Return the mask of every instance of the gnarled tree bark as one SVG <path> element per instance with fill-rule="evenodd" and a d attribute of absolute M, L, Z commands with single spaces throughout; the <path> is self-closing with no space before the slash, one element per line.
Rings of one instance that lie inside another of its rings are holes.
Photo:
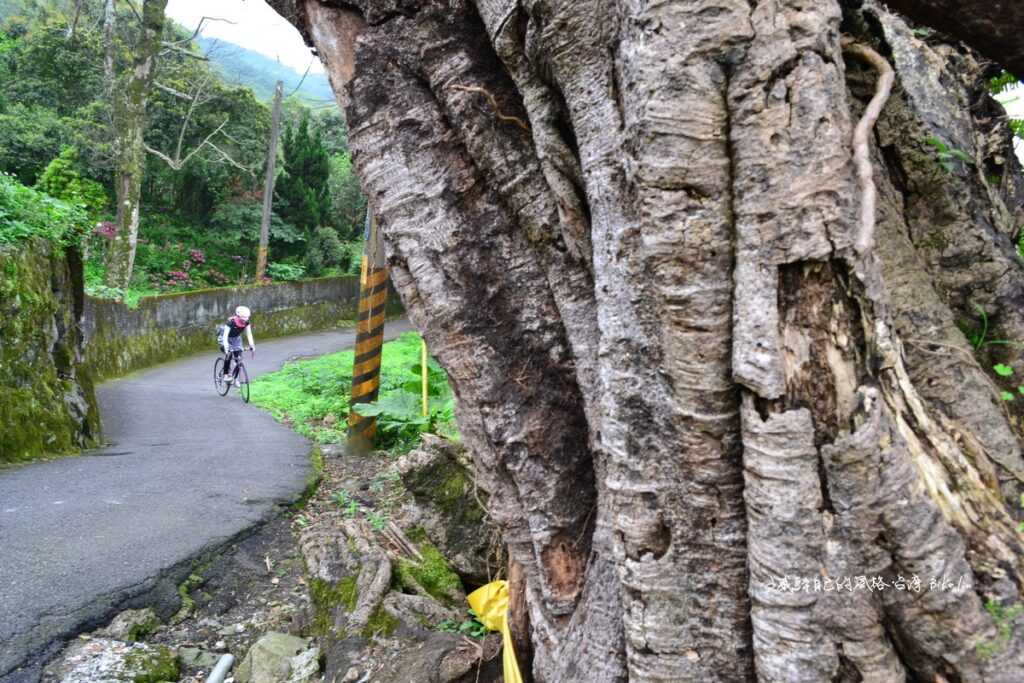
<path fill-rule="evenodd" d="M 669 3 L 632 0 L 385 0 L 272 0 L 320 52 L 346 115 L 355 163 L 382 225 L 393 279 L 410 315 L 450 376 L 458 401 L 458 420 L 516 567 L 517 602 L 529 610 L 512 621 L 528 631 L 534 681 L 643 681 L 1020 680 L 1024 675 L 1022 638 L 996 607 L 1020 601 L 1023 545 L 1014 520 L 1022 478 L 1019 413 L 1006 408 L 959 326 L 983 305 L 1003 337 L 1024 339 L 1023 270 L 1014 250 L 1022 185 L 1006 122 L 985 92 L 979 61 L 963 47 L 921 43 L 902 20 L 876 3 L 708 0 Z M 856 249 L 861 201 L 852 159 L 853 126 L 875 91 L 876 73 L 856 59 L 843 60 L 842 33 L 882 54 L 896 71 L 897 87 L 869 140 L 878 198 L 873 248 Z M 975 160 L 947 168 L 931 138 Z"/>

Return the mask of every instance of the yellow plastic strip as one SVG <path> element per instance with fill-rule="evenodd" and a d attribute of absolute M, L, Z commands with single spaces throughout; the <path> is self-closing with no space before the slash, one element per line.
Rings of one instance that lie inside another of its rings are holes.
<path fill-rule="evenodd" d="M 507 621 L 507 616 L 509 600 L 507 581 L 499 580 L 488 584 L 478 589 L 469 595 L 467 599 L 470 605 L 477 614 L 481 622 L 488 630 L 501 632 L 503 643 L 503 671 L 505 683 L 523 683 L 515 655 L 513 643 Z"/>

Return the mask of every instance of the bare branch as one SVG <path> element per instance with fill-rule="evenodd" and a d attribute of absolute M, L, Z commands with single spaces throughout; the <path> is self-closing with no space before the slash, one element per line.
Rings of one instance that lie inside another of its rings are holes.
<path fill-rule="evenodd" d="M 191 36 L 177 41 L 169 41 L 164 44 L 167 45 L 180 45 L 189 43 L 197 37 L 201 31 L 205 22 L 210 21 L 218 21 L 235 25 L 237 22 L 218 17 L 202 16 L 199 22 Z"/>
<path fill-rule="evenodd" d="M 176 53 L 194 59 L 201 61 L 209 61 L 209 58 L 204 55 L 197 54 L 181 47 L 174 43 L 163 41 L 162 44 L 165 49 L 161 53 L 162 56 L 171 53 Z"/>
<path fill-rule="evenodd" d="M 222 160 L 234 167 L 254 177 L 255 177 L 255 167 L 246 167 L 235 160 L 226 152 L 211 142 L 207 145 L 217 152 L 221 156 Z"/>
<path fill-rule="evenodd" d="M 182 99 L 188 100 L 192 100 L 192 97 L 173 88 L 156 81 L 152 84 L 159 89 L 175 97 Z"/>
<path fill-rule="evenodd" d="M 298 83 L 295 87 L 285 98 L 286 99 L 290 97 L 296 93 L 302 85 L 308 74 L 314 61 L 313 60 L 317 58 L 315 56 L 311 58 L 302 77 Z"/>
<path fill-rule="evenodd" d="M 875 94 L 865 111 L 855 130 L 853 140 L 853 155 L 861 191 L 861 212 L 859 233 L 855 243 L 856 252 L 863 255 L 870 251 L 874 245 L 876 190 L 873 179 L 873 172 L 869 156 L 869 135 L 890 95 L 895 76 L 893 69 L 885 59 L 868 46 L 854 42 L 852 38 L 844 37 L 842 41 L 843 50 L 871 66 L 878 74 Z"/>

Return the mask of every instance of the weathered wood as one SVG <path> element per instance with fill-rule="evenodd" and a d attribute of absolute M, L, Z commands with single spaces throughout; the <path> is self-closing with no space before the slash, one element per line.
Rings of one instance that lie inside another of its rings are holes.
<path fill-rule="evenodd" d="M 277 151 L 280 129 L 281 107 L 283 95 L 283 82 L 279 80 L 275 86 L 272 108 L 272 123 L 266 165 L 262 213 L 260 232 L 255 274 L 255 278 L 258 283 L 265 275 L 268 256 L 269 233 L 273 203 L 273 196 L 276 177 L 276 167 Z"/>

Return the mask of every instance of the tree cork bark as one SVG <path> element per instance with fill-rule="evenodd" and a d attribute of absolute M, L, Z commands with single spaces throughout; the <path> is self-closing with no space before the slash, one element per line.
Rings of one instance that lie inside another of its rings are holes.
<path fill-rule="evenodd" d="M 1024 340 L 1024 270 L 1015 252 L 1023 183 L 1004 116 L 985 91 L 986 68 L 968 48 L 919 39 L 903 19 L 874 2 L 553 0 L 273 0 L 276 9 L 299 27 L 324 60 L 346 116 L 355 163 L 382 227 L 395 287 L 450 378 L 458 400 L 458 422 L 509 549 L 516 596 L 512 620 L 532 649 L 521 654 L 534 681 L 1015 681 L 1024 679 L 1024 650 L 1012 607 L 1021 601 L 1021 414 L 1016 404 L 1003 405 L 991 363 L 1022 365 L 991 344 L 979 356 L 964 335 L 983 306 L 997 335 Z M 863 199 L 853 158 L 854 129 L 875 90 L 878 74 L 842 46 L 849 39 L 874 50 L 895 70 L 896 87 L 867 140 L 877 197 L 873 245 L 856 248 Z M 931 138 L 975 160 L 950 165 Z"/>

